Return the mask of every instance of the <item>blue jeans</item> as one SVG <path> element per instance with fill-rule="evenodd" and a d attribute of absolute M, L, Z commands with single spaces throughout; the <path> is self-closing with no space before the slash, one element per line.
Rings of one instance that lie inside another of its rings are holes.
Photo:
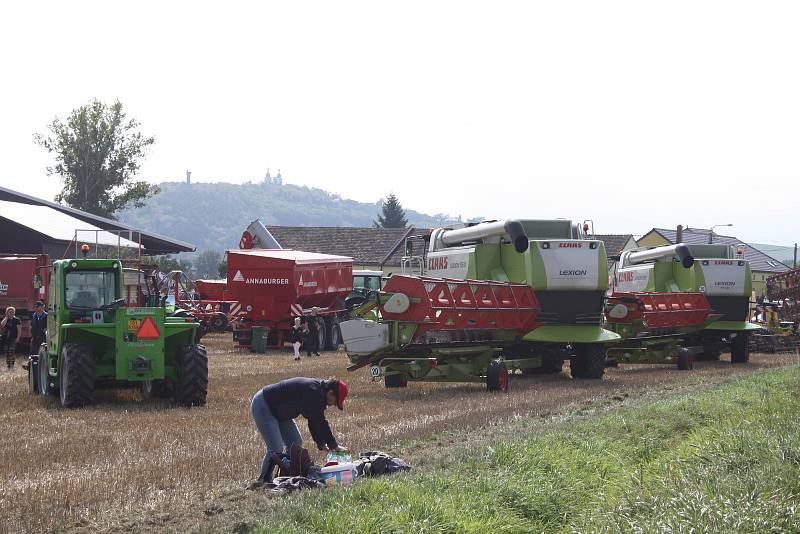
<path fill-rule="evenodd" d="M 261 468 L 261 477 L 265 476 L 269 465 L 270 456 L 274 453 L 288 452 L 294 442 L 302 446 L 302 439 L 297 426 L 293 419 L 278 421 L 272 413 L 263 396 L 263 390 L 259 390 L 251 400 L 251 413 L 256 426 L 266 445 L 266 449 Z"/>

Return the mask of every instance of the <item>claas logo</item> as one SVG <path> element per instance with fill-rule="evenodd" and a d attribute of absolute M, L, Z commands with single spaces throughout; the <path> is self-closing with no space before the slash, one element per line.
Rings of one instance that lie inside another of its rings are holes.
<path fill-rule="evenodd" d="M 154 321 L 152 316 L 147 316 L 143 320 L 136 333 L 137 340 L 154 340 L 160 338 L 160 333 Z"/>

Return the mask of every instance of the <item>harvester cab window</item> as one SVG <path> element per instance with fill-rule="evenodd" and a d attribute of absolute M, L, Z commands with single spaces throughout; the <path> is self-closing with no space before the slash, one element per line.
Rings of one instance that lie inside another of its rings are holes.
<path fill-rule="evenodd" d="M 68 308 L 96 309 L 114 301 L 116 297 L 116 273 L 109 271 L 71 271 L 66 274 L 65 281 L 65 288 L 66 304 Z"/>

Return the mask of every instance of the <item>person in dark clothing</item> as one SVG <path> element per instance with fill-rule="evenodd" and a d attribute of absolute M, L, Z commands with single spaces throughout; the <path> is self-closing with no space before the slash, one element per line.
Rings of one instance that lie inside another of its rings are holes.
<path fill-rule="evenodd" d="M 45 341 L 48 315 L 46 311 L 44 311 L 44 302 L 40 300 L 35 303 L 35 310 L 31 317 L 31 340 L 29 352 L 30 355 L 38 355 L 40 347 Z"/>
<path fill-rule="evenodd" d="M 268 480 L 273 455 L 290 450 L 293 444 L 302 445 L 302 439 L 294 419 L 301 415 L 307 419 L 310 434 L 319 450 L 348 450 L 339 445 L 331 430 L 325 415 L 326 407 L 336 405 L 341 411 L 349 390 L 345 382 L 337 379 L 331 380 L 297 377 L 266 386 L 255 394 L 251 401 L 251 414 L 256 426 L 266 445 L 266 452 L 264 456 L 258 481 L 263 482 Z"/>
<path fill-rule="evenodd" d="M 317 356 L 319 356 L 319 327 L 316 313 L 316 309 L 312 309 L 311 317 L 308 317 L 305 324 L 306 328 L 306 333 L 304 341 L 304 347 L 309 357 L 310 357 L 312 352 Z"/>
<path fill-rule="evenodd" d="M 3 340 L 0 344 L 2 351 L 6 356 L 7 367 L 9 371 L 13 371 L 15 367 L 15 355 L 16 347 L 20 340 L 21 336 L 20 320 L 15 315 L 16 311 L 14 307 L 8 307 L 3 318 L 0 322 L 0 336 Z"/>

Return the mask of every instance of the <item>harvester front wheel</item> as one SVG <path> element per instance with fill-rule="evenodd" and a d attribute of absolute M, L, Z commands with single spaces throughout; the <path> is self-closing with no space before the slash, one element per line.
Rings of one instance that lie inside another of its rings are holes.
<path fill-rule="evenodd" d="M 341 336 L 339 328 L 339 319 L 333 317 L 325 321 L 325 325 L 327 330 L 327 340 L 328 344 L 326 349 L 332 351 L 337 351 L 339 346 L 341 343 Z"/>
<path fill-rule="evenodd" d="M 593 343 L 577 344 L 573 346 L 574 354 L 571 359 L 571 374 L 573 378 L 588 379 L 599 379 L 603 377 L 606 360 L 606 351 L 604 345 Z"/>
<path fill-rule="evenodd" d="M 178 378 L 174 385 L 174 399 L 177 404 L 185 406 L 202 406 L 206 404 L 208 381 L 208 359 L 206 350 L 203 345 L 189 345 L 180 348 L 178 352 Z"/>
<path fill-rule="evenodd" d="M 493 360 L 488 364 L 486 380 L 487 391 L 500 391 L 507 392 L 509 385 L 509 375 L 508 370 L 504 363 L 498 360 Z"/>
<path fill-rule="evenodd" d="M 731 339 L 731 363 L 747 363 L 749 360 L 749 335 L 745 333 L 739 333 Z"/>
<path fill-rule="evenodd" d="M 59 387 L 60 399 L 62 406 L 71 408 L 88 405 L 94 402 L 95 361 L 89 346 L 81 343 L 68 343 L 63 347 L 61 369 L 59 379 Z"/>
<path fill-rule="evenodd" d="M 407 380 L 402 379 L 402 375 L 396 374 L 392 375 L 388 375 L 384 377 L 384 384 L 386 388 L 403 388 L 407 387 Z"/>

